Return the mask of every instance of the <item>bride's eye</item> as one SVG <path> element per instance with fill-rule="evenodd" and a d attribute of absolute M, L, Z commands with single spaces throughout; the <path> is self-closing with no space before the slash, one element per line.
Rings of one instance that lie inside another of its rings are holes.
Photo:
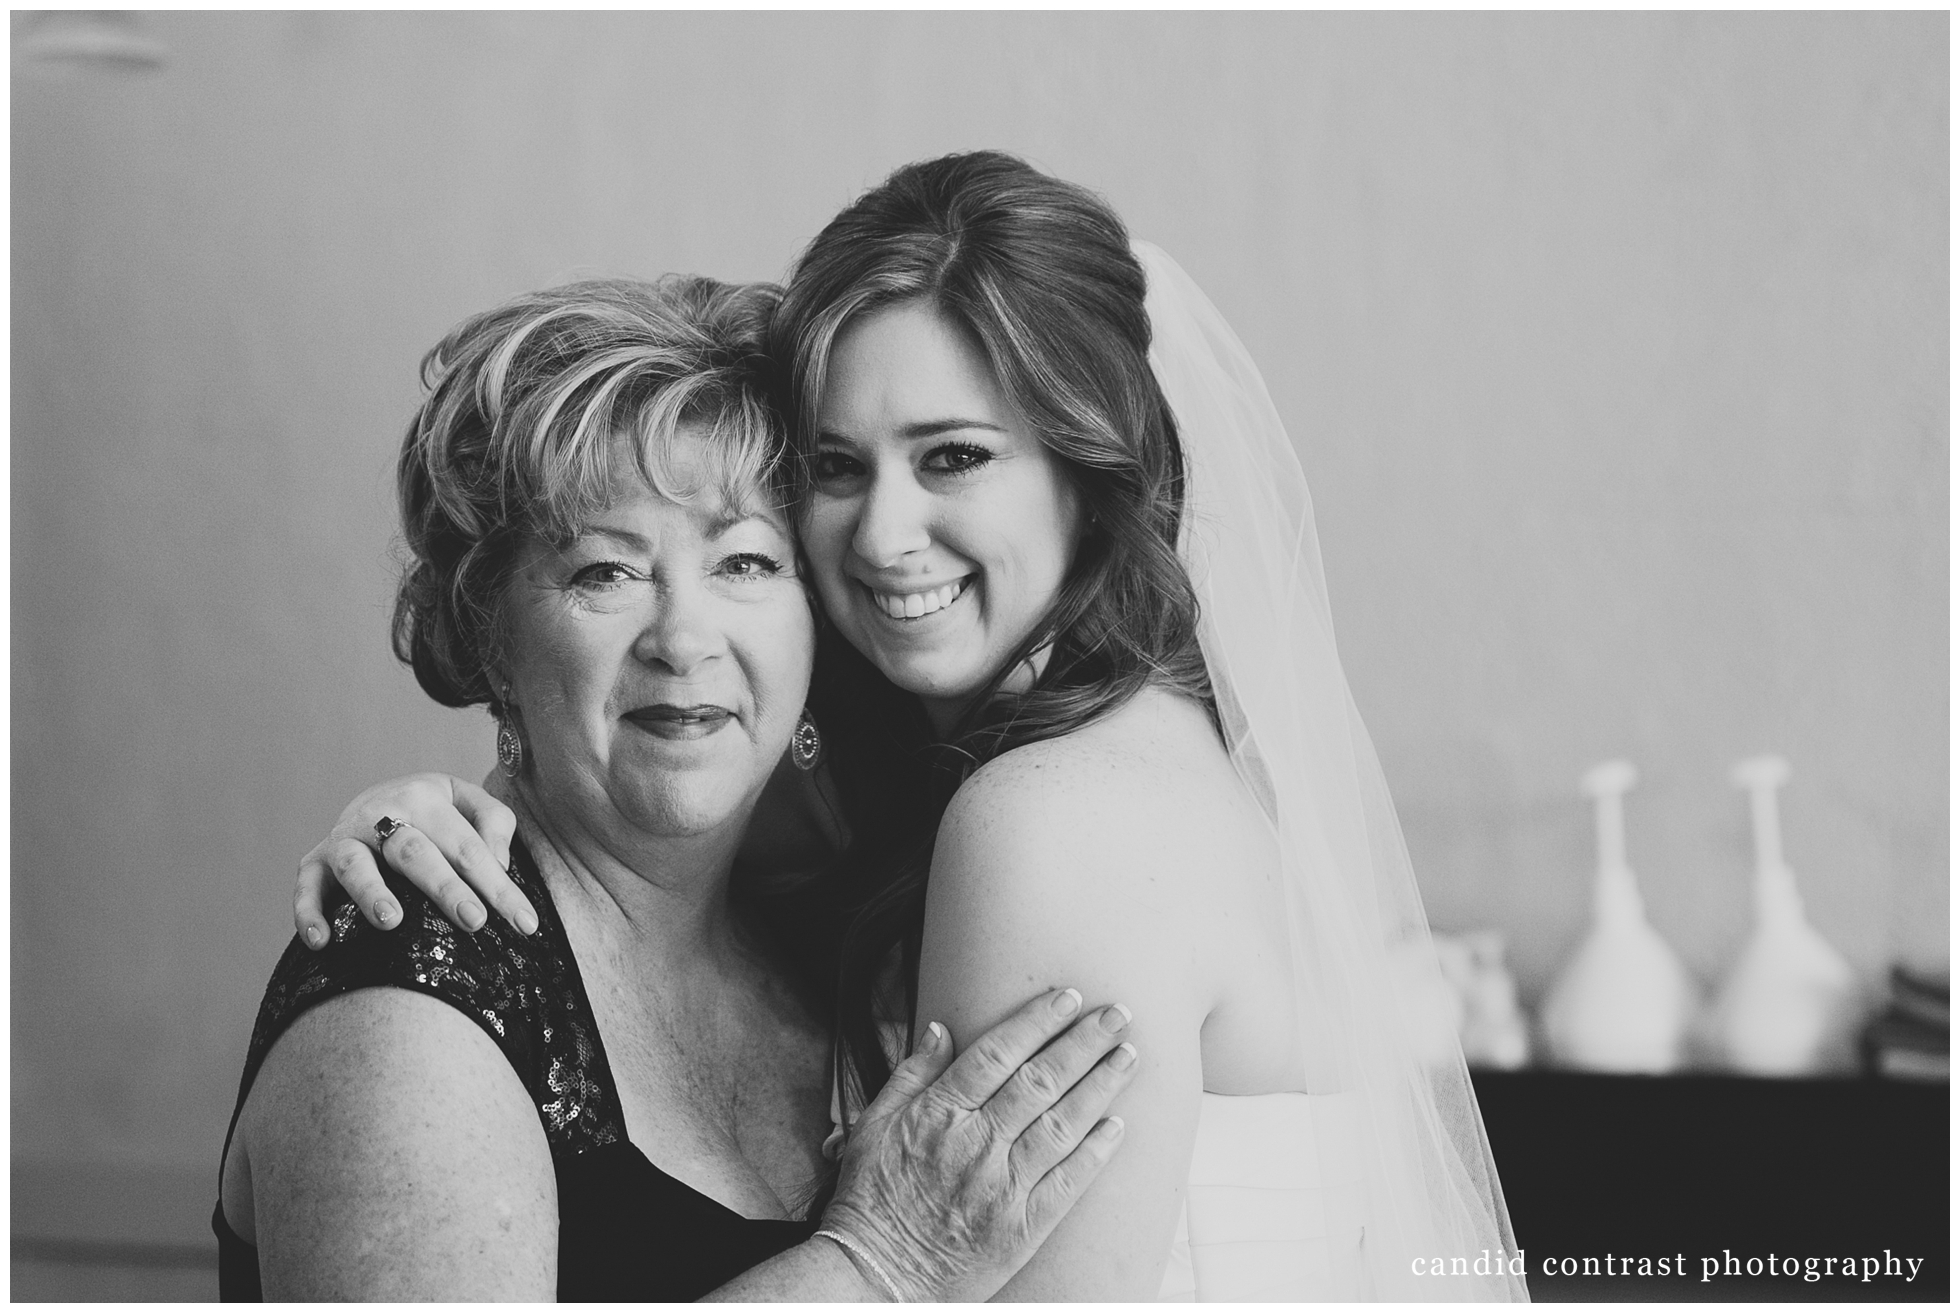
<path fill-rule="evenodd" d="M 986 447 L 970 444 L 947 444 L 935 448 L 927 454 L 924 464 L 927 469 L 936 473 L 957 475 L 973 472 L 994 460 L 994 453 Z"/>
<path fill-rule="evenodd" d="M 819 485 L 828 486 L 861 476 L 866 472 L 863 462 L 845 452 L 834 449 L 821 449 L 814 456 L 811 463 L 812 476 Z"/>

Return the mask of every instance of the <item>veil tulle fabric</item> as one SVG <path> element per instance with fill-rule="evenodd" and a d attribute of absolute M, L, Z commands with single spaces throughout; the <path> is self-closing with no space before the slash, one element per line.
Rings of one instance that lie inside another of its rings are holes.
<path fill-rule="evenodd" d="M 1220 313 L 1163 250 L 1142 241 L 1133 247 L 1147 274 L 1152 366 L 1177 420 L 1187 468 L 1187 510 L 1182 547 L 1201 606 L 1201 640 L 1232 760 L 1274 827 L 1283 863 L 1310 1093 L 1346 1092 L 1362 1105 L 1368 1219 L 1363 1245 L 1373 1296 L 1384 1299 L 1526 1299 L 1523 1277 L 1511 1275 L 1516 1246 L 1463 1058 L 1451 1035 L 1440 1044 L 1406 1001 L 1440 977 L 1413 873 L 1383 775 L 1338 659 L 1306 478 L 1256 367 Z M 1469 1275 L 1449 1275 L 1455 1259 L 1466 1259 Z"/>

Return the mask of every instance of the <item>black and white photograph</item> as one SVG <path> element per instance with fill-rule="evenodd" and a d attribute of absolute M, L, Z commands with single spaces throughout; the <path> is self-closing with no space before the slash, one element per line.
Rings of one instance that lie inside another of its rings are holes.
<path fill-rule="evenodd" d="M 11 1299 L 26 1301 L 1931 1301 L 1950 1297 L 1950 15 L 1945 11 L 47 11 L 11 13 Z"/>

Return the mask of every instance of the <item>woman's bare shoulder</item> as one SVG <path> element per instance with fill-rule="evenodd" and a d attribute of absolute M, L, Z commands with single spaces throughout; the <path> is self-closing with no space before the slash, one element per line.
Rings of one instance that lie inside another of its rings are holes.
<path fill-rule="evenodd" d="M 328 999 L 298 1015 L 270 1048 L 254 1082 L 248 1105 L 271 1103 L 297 1082 L 337 1105 L 379 1104 L 393 1099 L 404 1082 L 431 1078 L 488 1087 L 490 1092 L 511 1092 L 529 1108 L 529 1097 L 508 1059 L 475 1021 L 454 1005 L 425 993 L 391 985 L 356 989 Z"/>
<path fill-rule="evenodd" d="M 299 1016 L 269 1050 L 247 1099 L 226 1176 L 226 1211 L 235 1229 L 257 1245 L 268 1296 L 379 1299 L 548 1296 L 557 1209 L 549 1149 L 527 1091 L 500 1050 L 466 1015 L 433 997 L 400 988 L 368 988 L 333 998 Z"/>

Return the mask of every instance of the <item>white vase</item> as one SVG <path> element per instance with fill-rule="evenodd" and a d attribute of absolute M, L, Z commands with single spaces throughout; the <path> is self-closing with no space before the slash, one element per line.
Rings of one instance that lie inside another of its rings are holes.
<path fill-rule="evenodd" d="M 1550 1056 L 1559 1065 L 1600 1071 L 1656 1074 L 1675 1070 L 1683 1064 L 1686 1034 L 1698 1004 L 1698 991 L 1676 954 L 1647 921 L 1636 879 L 1626 859 L 1621 795 L 1638 779 L 1632 764 L 1618 760 L 1601 763 L 1582 776 L 1581 790 L 1594 800 L 1599 863 L 1596 875 L 1592 926 L 1549 990 L 1542 1020 Z"/>
<path fill-rule="evenodd" d="M 1776 789 L 1790 777 L 1787 761 L 1768 755 L 1738 763 L 1732 773 L 1733 782 L 1750 792 L 1756 861 L 1754 880 L 1755 924 L 1735 964 L 1717 993 L 1707 1028 L 1718 1060 L 1735 1070 L 1758 1075 L 1792 1076 L 1847 1069 L 1854 1065 L 1854 1037 L 1859 1011 L 1855 973 L 1844 959 L 1807 921 L 1793 873 L 1782 858 Z"/>
<path fill-rule="evenodd" d="M 1504 936 L 1498 931 L 1481 931 L 1449 937 L 1456 951 L 1442 952 L 1446 945 L 1439 936 L 1439 951 L 1444 973 L 1462 997 L 1463 1015 L 1459 1031 L 1463 1056 L 1471 1066 L 1508 1070 L 1525 1067 L 1530 1055 L 1529 1028 L 1517 1000 L 1516 985 L 1506 965 Z"/>

